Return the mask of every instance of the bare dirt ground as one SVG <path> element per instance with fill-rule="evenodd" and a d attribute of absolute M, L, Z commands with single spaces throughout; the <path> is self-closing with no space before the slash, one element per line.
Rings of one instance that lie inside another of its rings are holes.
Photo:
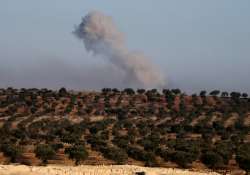
<path fill-rule="evenodd" d="M 134 175 L 139 172 L 145 172 L 146 175 L 219 175 L 218 173 L 210 172 L 212 173 L 206 172 L 199 172 L 184 170 L 177 169 L 157 168 L 150 168 L 135 166 L 128 165 L 120 166 L 80 166 L 76 167 L 70 166 L 53 166 L 41 167 L 17 165 L 0 165 L 0 175 Z"/>
<path fill-rule="evenodd" d="M 238 115 L 236 114 L 231 114 L 233 115 L 229 117 L 224 123 L 224 127 L 226 128 L 234 125 L 238 118 Z"/>
<path fill-rule="evenodd" d="M 249 126 L 250 124 L 250 113 L 248 113 L 246 119 L 245 117 L 244 124 L 245 126 Z"/>
<path fill-rule="evenodd" d="M 194 121 L 191 122 L 191 126 L 194 126 L 198 124 L 199 122 L 200 121 L 205 119 L 207 117 L 204 115 L 202 115 L 198 117 L 192 120 Z"/>

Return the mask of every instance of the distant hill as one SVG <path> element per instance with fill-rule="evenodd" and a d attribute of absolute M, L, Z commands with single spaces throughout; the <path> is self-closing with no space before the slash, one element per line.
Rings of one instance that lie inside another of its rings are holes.
<path fill-rule="evenodd" d="M 100 92 L 83 92 L 67 91 L 64 87 L 57 91 L 45 89 L 0 89 L 0 162 L 4 164 L 14 162 L 28 165 L 55 164 L 71 165 L 76 164 L 99 165 L 126 164 L 155 167 L 172 167 L 223 170 L 232 170 L 243 169 L 250 172 L 250 101 L 247 93 L 213 91 L 208 94 L 203 90 L 199 94 L 187 95 L 177 89 L 169 90 L 165 89 L 160 93 L 156 89 L 148 90 L 140 89 L 135 91 L 129 88 L 122 90 L 105 88 Z"/>

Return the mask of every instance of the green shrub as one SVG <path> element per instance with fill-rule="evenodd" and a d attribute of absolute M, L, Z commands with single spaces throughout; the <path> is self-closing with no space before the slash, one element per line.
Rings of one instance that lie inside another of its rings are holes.
<path fill-rule="evenodd" d="M 203 153 L 201 157 L 201 159 L 202 163 L 203 163 L 208 167 L 214 169 L 219 168 L 223 166 L 223 158 L 217 153 L 212 151 L 208 151 L 204 153 Z"/>
<path fill-rule="evenodd" d="M 68 154 L 69 158 L 73 160 L 75 160 L 75 164 L 78 165 L 79 165 L 80 162 L 86 159 L 87 159 L 88 155 L 88 153 L 85 148 L 84 146 L 80 145 L 76 145 L 72 146 L 68 148 L 65 149 L 65 154 Z"/>
<path fill-rule="evenodd" d="M 45 144 L 43 145 L 39 145 L 36 147 L 34 152 L 35 152 L 37 159 L 38 157 L 41 161 L 42 160 L 43 163 L 46 164 L 49 162 L 47 161 L 53 159 L 55 155 L 55 151 L 54 150 L 50 145 L 45 145 Z"/>
<path fill-rule="evenodd" d="M 4 144 L 1 146 L 1 150 L 6 157 L 9 157 L 11 162 L 14 163 L 18 160 L 16 159 L 19 158 L 21 156 L 22 152 L 22 150 L 18 147 L 14 145 L 8 144 Z"/>
<path fill-rule="evenodd" d="M 127 163 L 128 156 L 126 152 L 124 150 L 117 148 L 113 147 L 109 147 L 109 148 L 102 149 L 102 153 L 104 157 L 110 159 L 114 161 L 118 164 L 123 164 Z"/>
<path fill-rule="evenodd" d="M 171 158 L 171 162 L 172 161 L 179 165 L 180 167 L 185 168 L 189 167 L 189 166 L 193 161 L 192 154 L 182 151 L 177 151 L 175 152 L 171 154 L 170 153 Z"/>
<path fill-rule="evenodd" d="M 242 145 L 238 148 L 236 158 L 236 160 L 238 163 L 240 167 L 241 168 L 248 172 L 249 174 L 250 170 L 250 143 L 247 143 Z"/>

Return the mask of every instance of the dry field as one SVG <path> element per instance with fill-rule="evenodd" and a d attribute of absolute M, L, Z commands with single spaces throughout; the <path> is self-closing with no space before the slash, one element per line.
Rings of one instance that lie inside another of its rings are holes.
<path fill-rule="evenodd" d="M 208 173 L 194 172 L 186 170 L 175 169 L 159 168 L 150 168 L 135 166 L 126 165 L 116 166 L 80 166 L 76 167 L 68 166 L 53 166 L 41 167 L 17 165 L 18 166 L 12 165 L 0 165 L 0 175 L 134 175 L 139 172 L 145 172 L 146 175 L 220 175 L 217 173 Z"/>

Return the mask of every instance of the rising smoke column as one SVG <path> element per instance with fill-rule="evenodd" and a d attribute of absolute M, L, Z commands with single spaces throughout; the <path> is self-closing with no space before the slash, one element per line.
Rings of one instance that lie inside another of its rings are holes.
<path fill-rule="evenodd" d="M 88 14 L 84 17 L 79 25 L 75 29 L 74 33 L 79 39 L 83 40 L 86 50 L 100 56 L 105 59 L 106 59 L 114 65 L 124 73 L 124 83 L 128 86 L 133 86 L 149 88 L 153 88 L 162 87 L 164 84 L 163 77 L 154 67 L 142 53 L 130 52 L 126 46 L 123 35 L 117 28 L 114 23 L 111 17 L 103 14 L 101 12 L 93 11 Z"/>

